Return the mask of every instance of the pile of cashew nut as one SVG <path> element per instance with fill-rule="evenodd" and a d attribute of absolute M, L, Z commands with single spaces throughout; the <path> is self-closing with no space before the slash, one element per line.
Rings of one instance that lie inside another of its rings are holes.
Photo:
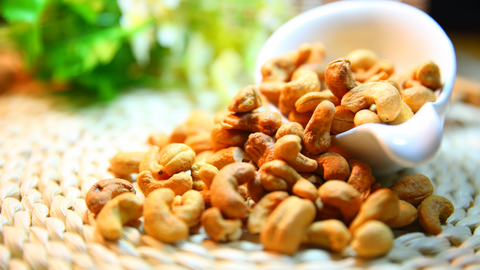
<path fill-rule="evenodd" d="M 428 82 L 438 88 L 439 84 L 424 78 L 430 67 L 425 72 L 416 70 L 413 77 L 402 82 L 386 81 L 373 82 L 374 78 L 389 79 L 393 68 L 387 61 L 377 60 L 369 51 L 352 53 L 350 61 L 343 59 L 330 63 L 325 73 L 319 72 L 323 56 L 323 47 L 318 44 L 302 46 L 299 50 L 266 63 L 263 70 L 265 81 L 260 87 L 250 85 L 240 90 L 228 104 L 228 112 L 218 112 L 214 117 L 202 112 L 193 112 L 184 123 L 177 126 L 171 134 L 153 133 L 148 140 L 152 147 L 146 152 L 120 152 L 111 159 L 111 170 L 117 178 L 101 180 L 94 185 L 86 195 L 87 206 L 96 219 L 97 230 L 108 240 L 114 241 L 122 237 L 122 227 L 143 225 L 144 232 L 163 242 L 177 242 L 203 230 L 211 240 L 221 242 L 238 240 L 245 234 L 258 234 L 264 249 L 293 255 L 303 244 L 341 253 L 348 245 L 360 258 L 373 258 L 384 255 L 392 248 L 394 237 L 392 229 L 418 224 L 427 234 L 438 235 L 442 230 L 442 225 L 453 212 L 453 204 L 445 198 L 433 195 L 434 190 L 429 178 L 420 174 L 403 177 L 389 187 L 383 187 L 374 177 L 369 166 L 361 160 L 348 160 L 330 149 L 332 129 L 343 130 L 349 125 L 343 116 L 368 110 L 383 122 L 396 122 L 407 100 L 396 87 L 401 84 L 420 88 Z M 283 123 L 281 114 L 264 109 L 261 92 L 269 99 L 276 96 L 280 111 L 289 114 L 291 120 L 302 120 Z M 136 195 L 132 183 L 123 179 L 131 179 L 132 174 L 145 198 L 145 202 Z M 320 74 L 324 74 L 329 90 L 320 91 Z M 376 113 L 370 108 L 376 103 Z"/>

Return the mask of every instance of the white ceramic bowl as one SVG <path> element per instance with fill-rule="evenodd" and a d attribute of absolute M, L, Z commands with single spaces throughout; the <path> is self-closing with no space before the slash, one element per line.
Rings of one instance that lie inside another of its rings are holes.
<path fill-rule="evenodd" d="M 340 1 L 317 7 L 299 15 L 280 27 L 265 43 L 257 59 L 255 75 L 257 84 L 261 83 L 261 66 L 268 60 L 289 51 L 296 50 L 301 43 L 321 41 L 327 49 L 327 62 L 343 57 L 352 50 L 362 48 L 372 49 L 383 59 L 389 59 L 395 64 L 396 72 L 402 73 L 430 58 L 439 65 L 442 76 L 443 87 L 435 102 L 425 104 L 412 119 L 400 125 L 394 126 L 379 124 L 366 124 L 335 136 L 332 141 L 334 147 L 348 157 L 363 160 L 370 165 L 375 175 L 382 175 L 398 171 L 403 168 L 417 166 L 431 161 L 440 146 L 445 118 L 449 105 L 456 72 L 456 58 L 452 43 L 441 27 L 428 15 L 420 10 L 408 5 L 392 1 Z"/>

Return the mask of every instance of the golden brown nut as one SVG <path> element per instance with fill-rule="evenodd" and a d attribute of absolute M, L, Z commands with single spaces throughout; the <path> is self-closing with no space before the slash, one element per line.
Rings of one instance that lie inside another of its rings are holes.
<path fill-rule="evenodd" d="M 316 158 L 318 165 L 317 170 L 314 172 L 318 174 L 326 181 L 331 180 L 347 180 L 350 174 L 350 167 L 347 161 L 344 157 L 337 153 L 331 152 L 325 152 Z"/>
<path fill-rule="evenodd" d="M 96 182 L 90 189 L 87 193 L 85 197 L 85 201 L 88 209 L 93 213 L 98 214 L 103 207 L 111 200 L 117 196 L 124 193 L 129 192 L 135 194 L 135 190 L 130 182 L 122 179 L 114 178 L 112 179 L 106 179 Z"/>
<path fill-rule="evenodd" d="M 186 138 L 184 142 L 184 144 L 188 145 L 195 153 L 196 154 L 198 154 L 204 151 L 212 150 L 213 148 L 212 144 L 211 143 L 211 132 L 207 132 L 203 131 L 196 134 L 191 135 Z"/>
<path fill-rule="evenodd" d="M 373 51 L 368 49 L 357 49 L 347 54 L 346 59 L 350 60 L 351 66 L 351 70 L 354 72 L 365 71 L 371 68 L 379 59 L 378 55 Z"/>
<path fill-rule="evenodd" d="M 435 92 L 434 92 L 430 89 L 424 86 L 413 86 L 415 87 L 408 88 L 402 91 L 403 101 L 411 108 L 413 113 L 416 113 L 425 103 L 430 102 L 434 102 L 436 101 L 436 97 Z"/>
<path fill-rule="evenodd" d="M 358 160 L 352 160 L 354 159 L 348 161 L 351 168 L 351 173 L 348 179 L 347 183 L 351 185 L 360 192 L 362 199 L 364 200 L 370 195 L 371 185 L 375 183 L 375 179 L 372 174 L 370 167 L 365 162 Z"/>
<path fill-rule="evenodd" d="M 359 111 L 355 114 L 354 121 L 354 125 L 357 126 L 358 126 L 369 123 L 382 123 L 382 122 L 376 113 L 368 109 L 364 109 Z"/>
<path fill-rule="evenodd" d="M 268 218 L 275 208 L 284 200 L 289 197 L 289 193 L 282 191 L 275 191 L 270 193 L 269 193 L 262 198 L 253 209 L 249 216 L 247 223 L 247 228 L 250 234 L 254 234 L 261 233 L 262 229 Z"/>
<path fill-rule="evenodd" d="M 293 122 L 288 122 L 290 123 L 285 123 L 278 129 L 276 134 L 275 137 L 277 140 L 286 135 L 292 135 L 290 134 L 296 135 L 301 139 L 303 140 L 304 130 L 304 128 L 299 123 Z"/>
<path fill-rule="evenodd" d="M 260 84 L 259 90 L 263 96 L 265 96 L 269 102 L 276 106 L 278 105 L 280 95 L 281 91 L 285 86 L 287 82 L 279 81 L 265 81 Z"/>
<path fill-rule="evenodd" d="M 435 90 L 441 87 L 440 69 L 439 68 L 437 64 L 431 60 L 428 60 L 423 63 L 415 70 L 413 79 L 418 81 L 423 85 L 433 90 Z"/>
<path fill-rule="evenodd" d="M 343 181 L 337 180 L 330 180 L 325 183 L 318 189 L 318 193 L 320 197 L 323 204 L 331 206 L 339 209 L 342 214 L 344 223 L 348 225 L 357 215 L 359 211 L 362 204 L 362 200 L 359 192 L 354 188 L 350 185 Z"/>
<path fill-rule="evenodd" d="M 418 209 L 418 218 L 420 225 L 424 228 L 426 232 L 432 235 L 437 235 L 442 232 L 442 228 L 441 224 L 446 222 L 446 221 L 454 211 L 454 205 L 446 198 L 441 196 L 431 195 L 423 200 Z"/>
<path fill-rule="evenodd" d="M 434 188 L 429 178 L 422 174 L 414 174 L 416 175 L 407 176 L 398 180 L 393 184 L 389 187 L 392 191 L 398 195 L 399 199 L 403 200 L 411 204 L 416 207 L 419 206 L 422 201 L 429 196 L 433 194 Z"/>
<path fill-rule="evenodd" d="M 271 136 L 273 136 L 282 123 L 282 119 L 280 114 L 276 112 L 268 111 L 261 111 L 263 112 L 253 111 L 255 112 L 230 114 L 223 118 L 221 122 L 221 126 L 226 129 L 230 129 L 243 130 L 251 132 L 261 132 Z"/>
<path fill-rule="evenodd" d="M 293 185 L 292 189 L 292 193 L 297 196 L 301 198 L 310 200 L 310 201 L 314 202 L 318 199 L 318 194 L 317 189 L 313 183 L 305 179 L 301 178 L 297 180 L 297 182 Z"/>
<path fill-rule="evenodd" d="M 226 148 L 234 146 L 243 147 L 245 143 L 248 139 L 250 132 L 241 130 L 227 129 L 222 128 L 221 124 L 216 124 L 213 129 L 210 136 L 210 141 L 214 151 L 217 151 Z"/>
<path fill-rule="evenodd" d="M 327 101 L 322 101 L 317 107 L 314 112 L 312 116 L 305 129 L 304 136 L 304 143 L 307 150 L 311 153 L 316 155 L 323 153 L 327 151 L 331 144 L 330 130 L 331 130 L 332 123 L 335 110 L 335 106 L 331 102 Z"/>
<path fill-rule="evenodd" d="M 175 174 L 189 170 L 195 161 L 195 153 L 192 148 L 185 144 L 179 143 L 172 143 L 162 149 L 159 155 L 159 159 L 158 163 L 163 166 L 158 173 L 162 179 L 164 174 L 165 174 L 169 177 Z"/>
<path fill-rule="evenodd" d="M 370 220 L 360 226 L 357 230 L 353 232 L 353 239 L 351 244 L 352 248 L 356 251 L 358 256 L 362 258 L 369 259 L 381 256 L 386 254 L 390 250 L 393 245 L 394 236 L 390 228 L 383 223 L 375 220 Z"/>
<path fill-rule="evenodd" d="M 110 170 L 117 176 L 123 176 L 138 172 L 139 165 L 145 154 L 145 152 L 123 152 L 119 151 L 110 161 Z"/>
<path fill-rule="evenodd" d="M 296 111 L 301 113 L 306 112 L 313 112 L 315 109 L 322 101 L 327 100 L 331 102 L 336 106 L 340 104 L 340 101 L 330 90 L 326 89 L 321 91 L 311 92 L 307 93 L 297 100 L 295 104 Z"/>
<path fill-rule="evenodd" d="M 401 110 L 398 116 L 392 121 L 388 122 L 389 125 L 398 125 L 403 123 L 411 119 L 414 115 L 414 114 L 409 106 L 402 100 L 401 103 Z"/>
<path fill-rule="evenodd" d="M 207 158 L 206 163 L 214 166 L 218 169 L 220 170 L 224 167 L 229 164 L 240 162 L 249 161 L 250 159 L 246 152 L 241 148 L 239 147 L 228 147 L 230 148 L 223 149 L 216 152 L 214 154 Z"/>
<path fill-rule="evenodd" d="M 402 200 L 400 200 L 400 206 L 399 204 L 400 210 L 399 216 L 395 219 L 387 222 L 385 224 L 391 228 L 398 228 L 403 227 L 409 225 L 413 223 L 417 217 L 417 210 L 414 206 L 409 203 Z"/>
<path fill-rule="evenodd" d="M 290 122 L 294 122 L 298 123 L 304 128 L 306 127 L 311 118 L 313 114 L 312 112 L 301 113 L 294 111 L 293 111 L 288 114 L 288 119 Z"/>
<path fill-rule="evenodd" d="M 295 183 L 300 179 L 302 179 L 295 169 L 288 165 L 285 161 L 279 160 L 274 160 L 264 164 L 259 171 L 260 176 L 260 180 L 264 189 L 268 191 L 276 191 L 280 190 L 283 191 L 291 191 Z"/>
<path fill-rule="evenodd" d="M 327 87 L 337 98 L 341 100 L 344 95 L 353 88 L 357 86 L 357 84 L 354 78 L 350 68 L 350 61 L 347 59 L 338 59 L 328 64 L 327 68 L 325 72 L 325 80 Z"/>
<path fill-rule="evenodd" d="M 314 160 L 307 157 L 300 153 L 302 148 L 301 143 L 301 138 L 296 135 L 285 135 L 276 142 L 274 146 L 274 158 L 286 161 L 288 164 L 298 172 L 311 172 L 317 169 L 317 162 Z"/>
<path fill-rule="evenodd" d="M 146 196 L 153 191 L 157 189 L 164 188 L 168 188 L 173 190 L 176 195 L 181 195 L 193 188 L 193 181 L 191 176 L 184 172 L 179 173 L 174 175 L 166 180 L 158 180 L 153 177 L 150 171 L 141 171 L 137 176 L 137 181 L 142 193 Z"/>
<path fill-rule="evenodd" d="M 259 90 L 256 85 L 248 85 L 240 90 L 230 101 L 228 105 L 228 111 L 238 113 L 243 113 L 250 112 L 262 106 L 262 102 Z"/>
<path fill-rule="evenodd" d="M 281 113 L 286 114 L 292 111 L 295 111 L 295 105 L 296 101 L 304 95 L 310 92 L 318 92 L 320 89 L 320 82 L 316 73 L 309 69 L 303 68 L 299 68 L 293 73 L 291 81 L 287 83 L 280 93 L 278 108 Z"/>
<path fill-rule="evenodd" d="M 270 136 L 260 132 L 249 134 L 249 138 L 245 144 L 245 150 L 249 157 L 260 167 L 265 163 L 274 160 L 274 150 L 275 140 Z"/>
<path fill-rule="evenodd" d="M 190 227 L 192 227 L 196 225 L 200 222 L 200 218 L 202 214 L 205 209 L 205 205 L 204 200 L 202 196 L 198 191 L 194 190 L 189 190 L 180 197 L 182 199 L 178 203 L 173 206 L 173 214 L 180 218 L 182 220 Z"/>
<path fill-rule="evenodd" d="M 238 240 L 242 235 L 242 221 L 239 219 L 229 220 L 225 220 L 222 215 L 219 209 L 215 207 L 213 207 L 204 211 L 201 218 L 201 222 L 207 234 L 212 240 L 216 242 L 231 241 Z"/>
<path fill-rule="evenodd" d="M 351 234 L 347 227 L 341 221 L 333 219 L 322 221 L 314 222 L 308 227 L 303 241 L 304 243 L 313 244 L 322 248 L 335 252 L 339 252 L 343 251 L 350 241 L 351 237 Z"/>
<path fill-rule="evenodd" d="M 331 128 L 331 132 L 336 135 L 347 131 L 355 127 L 354 121 L 355 115 L 353 112 L 341 106 L 337 106 L 336 105 L 334 114 Z"/>

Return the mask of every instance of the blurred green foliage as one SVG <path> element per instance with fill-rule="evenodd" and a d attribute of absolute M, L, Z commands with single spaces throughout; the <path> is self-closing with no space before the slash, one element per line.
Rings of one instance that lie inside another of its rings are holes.
<path fill-rule="evenodd" d="M 13 43 L 22 53 L 28 67 L 36 76 L 46 81 L 65 84 L 71 89 L 86 91 L 94 97 L 104 100 L 113 99 L 118 92 L 129 87 L 146 87 L 198 90 L 215 90 L 223 100 L 247 84 L 253 83 L 253 68 L 258 51 L 271 33 L 290 17 L 287 1 L 263 0 L 222 1 L 218 0 L 60 0 L 1 0 L 0 5 L 1 16 L 5 21 L 0 28 L 0 43 Z"/>

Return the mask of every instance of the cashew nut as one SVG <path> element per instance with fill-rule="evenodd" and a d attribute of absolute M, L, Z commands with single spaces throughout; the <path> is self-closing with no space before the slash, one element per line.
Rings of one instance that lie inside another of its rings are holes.
<path fill-rule="evenodd" d="M 317 107 L 314 112 L 312 116 L 305 129 L 304 136 L 304 143 L 307 150 L 311 153 L 317 155 L 326 152 L 331 145 L 330 131 L 332 123 L 335 110 L 335 106 L 331 102 L 327 101 L 322 101 Z"/>
<path fill-rule="evenodd" d="M 301 143 L 301 138 L 296 135 L 285 135 L 279 139 L 274 145 L 274 158 L 286 161 L 288 164 L 298 172 L 311 172 L 317 169 L 317 162 L 314 160 L 307 157 L 300 153 L 302 148 Z"/>
<path fill-rule="evenodd" d="M 227 218 L 243 218 L 248 211 L 248 208 L 244 200 L 237 190 L 238 186 L 249 182 L 255 178 L 255 168 L 253 165 L 246 163 L 234 163 L 226 166 L 219 171 L 214 178 L 211 185 L 211 203 L 213 207 L 217 207 Z"/>
<path fill-rule="evenodd" d="M 284 200 L 276 207 L 268 218 L 260 234 L 260 240 L 266 250 L 271 250 L 292 255 L 298 250 L 307 227 L 311 224 L 315 216 L 315 206 L 310 200 L 302 199 L 294 196 L 290 196 Z"/>
<path fill-rule="evenodd" d="M 299 98 L 306 94 L 310 92 L 318 92 L 320 89 L 320 82 L 317 75 L 313 70 L 306 68 L 297 68 L 293 74 L 291 81 L 287 83 L 280 93 L 279 99 L 278 108 L 281 113 L 286 114 L 292 111 L 295 111 L 295 104 Z"/>
<path fill-rule="evenodd" d="M 230 148 L 223 149 L 216 152 L 214 154 L 207 158 L 206 163 L 214 166 L 218 169 L 220 170 L 224 167 L 229 164 L 247 161 L 249 160 L 249 156 L 247 154 L 242 148 L 238 147 L 228 147 Z"/>
<path fill-rule="evenodd" d="M 96 223 L 99 232 L 107 239 L 114 241 L 118 239 L 122 236 L 122 231 L 123 225 L 139 218 L 142 216 L 143 201 L 139 197 L 132 193 L 128 192 L 117 196 L 108 202 L 102 209 L 97 216 Z"/>
<path fill-rule="evenodd" d="M 153 176 L 157 179 L 161 179 L 160 176 L 159 172 L 163 169 L 163 166 L 158 163 L 159 157 L 159 147 L 154 145 L 150 148 L 148 152 L 144 154 L 143 158 L 140 163 L 139 166 L 138 171 L 141 172 L 146 171 L 150 171 Z M 164 180 L 166 175 L 163 175 Z"/>
<path fill-rule="evenodd" d="M 88 208 L 93 214 L 98 214 L 100 211 L 110 200 L 123 193 L 129 192 L 135 194 L 135 190 L 130 182 L 122 179 L 115 178 L 113 179 L 106 179 L 96 182 L 90 189 L 87 193 L 85 197 L 85 201 Z"/>
<path fill-rule="evenodd" d="M 384 224 L 388 225 L 391 228 L 400 228 L 409 225 L 413 223 L 417 217 L 417 210 L 414 206 L 407 202 L 400 199 L 399 203 L 400 211 L 399 215 L 396 219 L 389 221 Z"/>
<path fill-rule="evenodd" d="M 274 160 L 274 150 L 275 140 L 270 136 L 260 132 L 256 133 L 251 133 L 245 145 L 245 151 L 254 162 L 260 167 L 267 162 Z"/>
<path fill-rule="evenodd" d="M 387 188 L 383 188 L 378 190 L 372 194 L 368 197 L 366 199 L 362 205 L 358 214 L 352 222 L 349 227 L 350 231 L 353 232 L 357 229 L 363 224 L 371 220 L 376 220 L 384 222 L 388 222 L 393 220 L 397 218 L 400 212 L 400 205 L 399 200 L 397 195 Z"/>
<path fill-rule="evenodd" d="M 189 190 L 181 196 L 181 201 L 175 205 L 174 204 L 173 211 L 174 215 L 175 215 L 181 219 L 190 227 L 197 225 L 200 221 L 201 215 L 205 209 L 205 205 L 204 200 L 202 196 L 198 191 L 194 190 Z"/>
<path fill-rule="evenodd" d="M 434 188 L 429 178 L 422 174 L 414 174 L 416 175 L 407 176 L 402 178 L 398 180 L 393 184 L 389 188 L 396 194 L 397 194 L 400 200 L 403 200 L 411 204 L 416 207 L 419 206 L 422 201 L 429 196 L 433 194 Z"/>
<path fill-rule="evenodd" d="M 379 59 L 378 55 L 373 51 L 368 49 L 357 49 L 347 54 L 346 59 L 350 60 L 351 66 L 351 70 L 354 72 L 364 71 L 370 69 Z"/>
<path fill-rule="evenodd" d="M 342 214 L 344 223 L 348 225 L 353 221 L 359 211 L 362 204 L 361 194 L 352 186 L 343 181 L 337 180 L 330 180 L 325 183 L 318 189 L 318 193 L 320 197 L 323 204 L 335 207 L 335 208 L 339 209 Z"/>
<path fill-rule="evenodd" d="M 426 232 L 432 235 L 437 235 L 442 232 L 441 224 L 446 222 L 446 221 L 454 211 L 454 206 L 451 201 L 441 196 L 431 195 L 423 200 L 418 208 L 418 218 L 420 225 L 424 228 Z"/>
<path fill-rule="evenodd" d="M 257 171 L 254 179 L 251 181 L 247 183 L 247 187 L 248 193 L 250 197 L 254 202 L 258 203 L 268 192 L 269 191 L 265 190 L 262 184 L 260 177 L 260 173 Z"/>
<path fill-rule="evenodd" d="M 313 114 L 313 112 L 310 112 L 300 113 L 296 111 L 293 111 L 288 114 L 288 120 L 291 122 L 296 122 L 300 124 L 303 128 L 305 128 L 309 122 Z"/>
<path fill-rule="evenodd" d="M 331 128 L 331 132 L 336 135 L 347 131 L 355 127 L 354 122 L 355 113 L 341 106 L 337 106 L 336 105 L 334 114 Z"/>
<path fill-rule="evenodd" d="M 223 241 L 231 241 L 238 240 L 242 235 L 242 223 L 240 219 L 230 220 L 225 220 L 222 216 L 222 214 L 218 208 L 213 207 L 204 211 L 201 217 L 201 222 L 207 234 L 212 240 L 216 242 Z"/>
<path fill-rule="evenodd" d="M 408 88 L 402 91 L 403 101 L 411 108 L 413 113 L 416 113 L 425 103 L 430 102 L 434 102 L 436 101 L 436 97 L 435 92 L 434 92 L 430 89 L 424 86 L 413 86 L 415 87 Z"/>
<path fill-rule="evenodd" d="M 355 114 L 354 118 L 354 122 L 355 126 L 358 126 L 369 123 L 382 123 L 382 122 L 376 113 L 368 109 L 362 109 Z"/>
<path fill-rule="evenodd" d="M 322 101 L 327 100 L 331 102 L 336 106 L 340 104 L 340 99 L 337 98 L 330 90 L 326 89 L 321 91 L 307 93 L 297 100 L 295 104 L 296 111 L 301 113 L 306 112 L 313 112 L 315 109 Z"/>
<path fill-rule="evenodd" d="M 353 239 L 351 244 L 352 248 L 356 251 L 358 256 L 362 258 L 369 259 L 381 256 L 386 254 L 390 250 L 393 245 L 394 236 L 390 228 L 382 222 L 374 220 L 370 220 L 361 225 L 358 229 L 353 232 Z"/>
<path fill-rule="evenodd" d="M 257 204 L 253 209 L 248 218 L 247 224 L 247 228 L 250 234 L 255 234 L 260 233 L 269 216 L 276 207 L 284 200 L 290 195 L 286 192 L 282 191 L 275 191 L 265 195 Z"/>
<path fill-rule="evenodd" d="M 139 165 L 145 154 L 145 152 L 123 152 L 119 151 L 110 161 L 110 170 L 117 176 L 123 176 L 128 175 L 134 173 L 138 173 Z"/>
<path fill-rule="evenodd" d="M 274 160 L 264 164 L 259 170 L 261 182 L 264 189 L 268 191 L 276 191 L 280 190 L 285 191 L 290 191 L 295 183 L 300 179 L 302 179 L 300 175 L 290 166 L 285 162 L 281 160 Z"/>
<path fill-rule="evenodd" d="M 280 81 L 265 81 L 260 84 L 259 90 L 263 96 L 267 98 L 268 101 L 276 106 L 278 105 L 280 95 L 281 91 L 285 86 L 286 82 Z"/>
<path fill-rule="evenodd" d="M 148 139 L 148 143 L 153 146 L 158 146 L 160 149 L 169 144 L 170 136 L 166 134 L 162 133 L 154 133 L 150 135 Z"/>
<path fill-rule="evenodd" d="M 282 119 L 280 114 L 276 112 L 270 111 L 254 111 L 247 113 L 240 113 L 230 114 L 224 117 L 220 123 L 222 127 L 226 129 L 230 129 L 243 130 L 251 132 L 261 132 L 273 136 L 282 123 Z"/>
<path fill-rule="evenodd" d="M 285 123 L 278 129 L 276 134 L 275 137 L 277 140 L 286 135 L 290 135 L 291 134 L 296 135 L 302 139 L 303 142 L 304 130 L 304 128 L 299 123 L 295 122 L 288 122 L 290 123 Z"/>
<path fill-rule="evenodd" d="M 211 132 L 202 131 L 195 134 L 193 134 L 189 136 L 185 139 L 184 144 L 190 147 L 195 153 L 196 154 L 198 154 L 204 151 L 212 150 L 213 148 L 211 141 Z"/>
<path fill-rule="evenodd" d="M 402 104 L 402 97 L 398 89 L 388 82 L 374 82 L 362 84 L 352 89 L 342 97 L 341 105 L 355 113 L 362 109 L 369 108 L 372 104 L 376 104 L 378 116 L 382 121 L 387 122 L 393 121 L 400 113 Z"/>
<path fill-rule="evenodd" d="M 292 190 L 293 194 L 298 196 L 298 197 L 310 200 L 313 202 L 317 201 L 318 195 L 317 189 L 313 183 L 305 179 L 301 178 L 297 180 L 297 182 L 293 185 Z"/>
<path fill-rule="evenodd" d="M 414 114 L 410 107 L 402 100 L 401 103 L 401 110 L 398 116 L 392 121 L 388 122 L 389 125 L 398 125 L 403 123 L 407 121 L 413 117 L 414 115 Z"/>
<path fill-rule="evenodd" d="M 172 243 L 186 238 L 189 234 L 189 227 L 185 221 L 173 214 L 172 209 L 172 205 L 175 195 L 171 189 L 166 188 L 162 188 L 153 191 L 148 195 L 144 205 L 144 230 L 150 235 L 161 241 Z"/>
<path fill-rule="evenodd" d="M 153 177 L 150 171 L 141 171 L 137 176 L 137 181 L 142 193 L 146 196 L 153 191 L 157 189 L 164 188 L 169 188 L 173 190 L 176 195 L 182 195 L 193 187 L 193 182 L 191 176 L 184 172 L 178 173 L 166 180 L 158 180 Z"/>
<path fill-rule="evenodd" d="M 243 147 L 245 143 L 248 139 L 250 133 L 246 131 L 240 130 L 224 129 L 220 124 L 216 124 L 212 130 L 210 139 L 213 150 L 218 151 L 218 150 L 234 146 Z"/>
<path fill-rule="evenodd" d="M 352 89 L 357 86 L 356 82 L 351 71 L 350 65 L 351 65 L 350 61 L 346 59 L 338 59 L 328 64 L 327 68 L 325 72 L 325 82 L 328 88 L 337 98 L 341 100 L 344 95 Z"/>
<path fill-rule="evenodd" d="M 367 70 L 354 73 L 354 79 L 360 82 L 364 82 L 364 83 L 374 76 L 381 73 L 386 73 L 387 77 L 388 77 L 394 73 L 394 67 L 393 63 L 387 60 L 379 60 L 372 66 Z"/>
<path fill-rule="evenodd" d="M 417 67 L 413 75 L 413 79 L 418 81 L 423 85 L 433 90 L 435 90 L 441 87 L 442 85 L 440 75 L 440 70 L 437 64 L 431 60 L 428 60 L 423 63 Z"/>
<path fill-rule="evenodd" d="M 219 170 L 214 166 L 206 163 L 200 162 L 199 163 L 195 163 L 191 168 L 193 181 L 195 182 L 195 180 L 199 180 L 204 183 L 206 189 L 210 189 L 211 184 L 213 180 L 213 179 L 218 172 Z"/>
<path fill-rule="evenodd" d="M 322 248 L 335 252 L 339 252 L 343 251 L 350 241 L 351 237 L 351 234 L 347 227 L 341 221 L 333 219 L 322 221 L 314 222 L 308 227 L 303 240 L 304 243 L 313 244 Z"/>
<path fill-rule="evenodd" d="M 362 200 L 364 200 L 369 196 L 371 189 L 372 184 L 376 181 L 372 174 L 371 169 L 368 164 L 362 161 L 358 160 L 352 160 L 354 159 L 348 161 L 351 168 L 351 173 L 348 179 L 347 183 L 351 185 L 361 193 Z"/>
<path fill-rule="evenodd" d="M 291 76 L 294 70 L 308 59 L 310 55 L 312 50 L 311 45 L 307 44 L 303 44 L 295 51 L 289 52 L 279 57 L 270 60 L 263 64 L 261 68 L 262 80 L 263 82 L 268 81 L 287 81 Z"/>
<path fill-rule="evenodd" d="M 195 153 L 188 145 L 180 143 L 173 143 L 163 148 L 159 155 L 160 157 L 158 163 L 164 167 L 158 172 L 161 178 L 163 178 L 162 174 L 166 174 L 169 177 L 175 174 L 189 170 L 195 161 Z"/>
<path fill-rule="evenodd" d="M 344 157 L 337 153 L 331 152 L 325 152 L 316 158 L 318 165 L 317 169 L 315 173 L 323 177 L 324 181 L 333 180 L 347 180 L 350 174 L 350 167 L 347 161 Z"/>
<path fill-rule="evenodd" d="M 243 113 L 250 112 L 262 106 L 262 102 L 259 90 L 256 85 L 250 85 L 241 89 L 230 101 L 227 108 L 231 112 L 239 113 Z"/>

